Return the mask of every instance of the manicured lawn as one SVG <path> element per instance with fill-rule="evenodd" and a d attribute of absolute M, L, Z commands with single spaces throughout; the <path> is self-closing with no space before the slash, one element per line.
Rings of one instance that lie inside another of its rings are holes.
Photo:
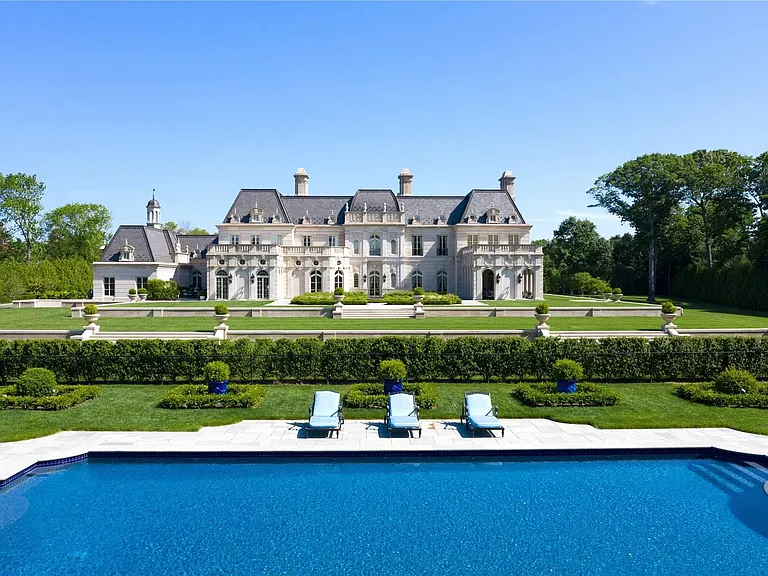
<path fill-rule="evenodd" d="M 168 410 L 157 408 L 157 403 L 169 386 L 105 385 L 102 397 L 62 412 L 20 411 L 0 411 L 0 442 L 42 436 L 65 430 L 117 430 L 194 431 L 201 427 L 230 424 L 246 419 L 279 419 L 305 421 L 314 390 L 333 389 L 344 394 L 348 386 L 322 386 L 284 385 L 268 386 L 268 394 L 258 409 Z M 599 428 L 666 428 L 689 427 L 728 427 L 749 432 L 768 434 L 768 410 L 717 408 L 694 403 L 675 397 L 672 384 L 612 384 L 606 385 L 622 398 L 615 407 L 583 408 L 533 408 L 522 405 L 511 393 L 512 384 L 438 384 L 440 404 L 435 410 L 422 410 L 422 418 L 458 420 L 464 393 L 470 391 L 490 392 L 502 418 L 546 418 L 562 422 L 590 424 Z M 346 419 L 370 419 L 382 421 L 384 410 L 345 409 Z"/>
<path fill-rule="evenodd" d="M 262 300 L 235 300 L 223 302 L 221 301 L 179 300 L 181 301 L 143 301 L 113 305 L 116 307 L 142 307 L 159 308 L 190 307 L 209 308 L 212 310 L 218 304 L 222 303 L 231 308 L 252 308 L 261 307 L 271 302 Z"/>
<path fill-rule="evenodd" d="M 546 294 L 544 300 L 552 307 L 617 307 L 638 306 L 638 301 L 630 302 L 609 302 L 601 299 L 589 298 L 584 298 L 577 296 L 570 296 Z M 542 302 L 542 300 L 483 300 L 481 302 L 491 307 L 528 307 L 532 308 Z"/>
<path fill-rule="evenodd" d="M 378 332 L 392 330 L 532 329 L 537 324 L 531 313 L 531 317 L 511 318 L 442 318 L 373 320 L 357 319 L 337 320 L 321 317 L 299 318 L 257 318 L 233 317 L 227 322 L 233 330 L 372 330 Z M 675 321 L 680 328 L 768 328 L 768 313 L 736 309 L 694 302 L 674 300 L 684 308 L 684 315 Z M 71 318 L 69 308 L 38 309 L 28 308 L 16 309 L 0 309 L 0 329 L 79 329 L 85 325 L 83 319 Z M 213 331 L 215 319 L 206 317 L 154 318 L 101 318 L 99 323 L 104 331 Z M 593 330 L 659 330 L 661 319 L 655 316 L 649 317 L 558 317 L 555 313 L 549 322 L 553 331 Z"/>

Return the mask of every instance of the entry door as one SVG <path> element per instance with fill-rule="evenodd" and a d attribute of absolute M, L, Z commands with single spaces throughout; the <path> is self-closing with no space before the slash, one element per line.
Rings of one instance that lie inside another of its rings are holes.
<path fill-rule="evenodd" d="M 495 299 L 495 289 L 494 276 L 493 271 L 489 270 L 485 270 L 482 275 L 482 299 L 487 300 L 491 300 Z"/>
<path fill-rule="evenodd" d="M 256 299 L 269 299 L 269 278 L 268 273 L 264 272 L 259 272 L 256 279 Z"/>
<path fill-rule="evenodd" d="M 381 297 L 381 277 L 379 272 L 375 271 L 370 273 L 368 281 L 369 283 L 369 296 L 374 297 Z"/>
<path fill-rule="evenodd" d="M 216 298 L 223 300 L 229 300 L 229 284 L 227 274 L 223 275 L 216 275 Z"/>

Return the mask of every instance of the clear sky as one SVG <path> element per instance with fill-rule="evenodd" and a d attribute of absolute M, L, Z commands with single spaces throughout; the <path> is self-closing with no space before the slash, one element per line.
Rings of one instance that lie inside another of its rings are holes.
<path fill-rule="evenodd" d="M 112 210 L 115 224 L 144 223 L 146 203 L 155 187 L 165 220 L 186 221 L 213 230 L 241 187 L 274 187 L 292 195 L 294 170 L 303 166 L 310 175 L 310 194 L 352 194 L 359 187 L 397 188 L 397 174 L 405 166 L 414 173 L 414 194 L 465 194 L 472 188 L 496 187 L 503 169 L 517 174 L 517 202 L 525 218 L 534 225 L 534 238 L 547 237 L 566 215 L 591 216 L 605 235 L 623 230 L 617 221 L 588 206 L 587 190 L 596 178 L 637 155 L 656 151 L 682 153 L 701 148 L 728 148 L 753 155 L 768 149 L 768 32 L 768 3 L 298 3 L 139 3 L 0 3 L 0 67 L 0 172 L 34 172 L 47 184 L 46 209 L 74 201 L 104 203 Z"/>

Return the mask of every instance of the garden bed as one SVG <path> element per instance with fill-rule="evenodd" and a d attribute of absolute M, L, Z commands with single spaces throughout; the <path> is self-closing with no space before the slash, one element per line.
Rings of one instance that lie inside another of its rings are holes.
<path fill-rule="evenodd" d="M 258 385 L 241 385 L 231 384 L 225 394 L 209 394 L 207 385 L 198 385 L 190 384 L 177 386 L 166 392 L 159 403 L 159 407 L 170 409 L 234 408 L 254 408 L 258 406 L 266 395 L 266 388 Z"/>
<path fill-rule="evenodd" d="M 515 387 L 513 393 L 520 401 L 529 406 L 540 407 L 565 407 L 612 406 L 619 400 L 619 396 L 612 392 L 604 386 L 597 384 L 579 382 L 577 386 L 577 391 L 572 393 L 557 392 L 557 385 L 553 383 L 522 384 Z"/>
<path fill-rule="evenodd" d="M 66 409 L 97 397 L 101 392 L 101 388 L 97 386 L 79 385 L 58 385 L 55 394 L 46 396 L 34 396 L 16 395 L 16 385 L 0 387 L 0 409 L 39 410 L 57 411 Z"/>
<path fill-rule="evenodd" d="M 344 398 L 344 406 L 350 408 L 379 408 L 386 409 L 388 405 L 388 397 L 384 393 L 382 384 L 357 384 L 351 386 Z M 422 409 L 433 409 L 438 405 L 439 397 L 437 392 L 437 388 L 434 384 L 422 383 L 403 383 L 403 392 L 415 394 L 415 403 Z"/>
<path fill-rule="evenodd" d="M 719 392 L 714 389 L 714 383 L 690 383 L 676 386 L 675 391 L 678 396 L 693 402 L 719 407 L 742 408 L 753 408 L 768 409 L 768 389 L 764 388 L 760 391 L 754 393 L 734 394 L 730 394 Z"/>

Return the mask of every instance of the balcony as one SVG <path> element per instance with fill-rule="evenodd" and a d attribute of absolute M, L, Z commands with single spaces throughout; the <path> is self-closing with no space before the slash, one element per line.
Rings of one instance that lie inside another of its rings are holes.
<path fill-rule="evenodd" d="M 285 256 L 333 256 L 338 257 L 345 256 L 345 247 L 341 246 L 312 246 L 308 247 L 302 246 L 282 246 L 282 254 Z"/>
<path fill-rule="evenodd" d="M 477 254 L 481 255 L 490 254 L 504 254 L 527 255 L 539 255 L 543 254 L 542 247 L 531 244 L 477 244 L 464 247 L 459 252 L 460 255 L 469 254 Z"/>
<path fill-rule="evenodd" d="M 244 254 L 281 254 L 280 250 L 282 247 L 277 245 L 263 244 L 256 245 L 252 244 L 212 244 L 208 249 L 208 254 L 216 255 L 227 254 L 235 254 L 239 255 Z"/>

